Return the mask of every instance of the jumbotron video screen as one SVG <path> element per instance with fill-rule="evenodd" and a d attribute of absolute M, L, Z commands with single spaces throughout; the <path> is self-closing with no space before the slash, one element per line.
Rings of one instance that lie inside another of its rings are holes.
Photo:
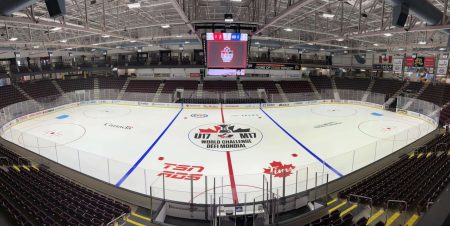
<path fill-rule="evenodd" d="M 213 33 L 206 33 L 207 47 L 207 68 L 222 69 L 245 69 L 247 66 L 247 49 L 248 35 L 244 33 L 224 33 L 217 32 Z"/>

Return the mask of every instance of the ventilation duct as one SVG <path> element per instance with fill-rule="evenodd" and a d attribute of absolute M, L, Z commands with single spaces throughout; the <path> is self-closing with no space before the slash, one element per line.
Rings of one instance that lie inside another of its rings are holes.
<path fill-rule="evenodd" d="M 37 0 L 0 0 L 0 14 L 4 16 L 9 16 L 13 13 L 18 11 L 26 7 L 35 3 L 36 3 Z"/>
<path fill-rule="evenodd" d="M 426 0 L 390 0 L 393 4 L 393 9 L 394 13 L 393 17 L 395 18 L 395 13 L 403 12 L 407 9 L 416 17 L 425 22 L 429 25 L 437 25 L 441 23 L 443 17 L 443 13 L 431 3 Z M 444 32 L 450 35 L 450 29 L 444 30 Z M 450 36 L 447 45 L 450 46 Z"/>

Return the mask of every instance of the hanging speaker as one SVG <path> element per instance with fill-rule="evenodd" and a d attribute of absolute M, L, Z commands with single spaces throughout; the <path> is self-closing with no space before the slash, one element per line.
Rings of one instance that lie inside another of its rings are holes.
<path fill-rule="evenodd" d="M 53 18 L 54 17 L 62 16 L 66 14 L 65 3 L 65 1 L 63 0 L 45 0 L 45 3 L 50 16 L 51 17 Z"/>
<path fill-rule="evenodd" d="M 409 7 L 406 3 L 402 3 L 402 4 L 395 5 L 393 6 L 392 21 L 392 25 L 398 27 L 404 27 L 405 24 L 407 20 L 409 13 Z"/>

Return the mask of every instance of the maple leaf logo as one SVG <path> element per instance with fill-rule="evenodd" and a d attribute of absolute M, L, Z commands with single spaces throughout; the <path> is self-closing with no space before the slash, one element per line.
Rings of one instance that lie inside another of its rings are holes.
<path fill-rule="evenodd" d="M 270 167 L 266 168 L 264 168 L 264 173 L 267 174 L 271 174 L 275 176 L 273 177 L 281 177 L 279 178 L 291 176 L 295 167 L 295 166 L 291 164 L 284 164 L 278 161 L 274 161 L 270 163 Z"/>

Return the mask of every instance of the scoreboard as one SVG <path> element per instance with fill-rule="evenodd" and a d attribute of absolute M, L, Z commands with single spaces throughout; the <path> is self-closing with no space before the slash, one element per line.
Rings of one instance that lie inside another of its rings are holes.
<path fill-rule="evenodd" d="M 242 33 L 226 33 L 217 32 L 213 33 L 206 33 L 206 65 L 208 69 L 243 69 L 247 68 L 248 39 L 248 34 Z"/>

